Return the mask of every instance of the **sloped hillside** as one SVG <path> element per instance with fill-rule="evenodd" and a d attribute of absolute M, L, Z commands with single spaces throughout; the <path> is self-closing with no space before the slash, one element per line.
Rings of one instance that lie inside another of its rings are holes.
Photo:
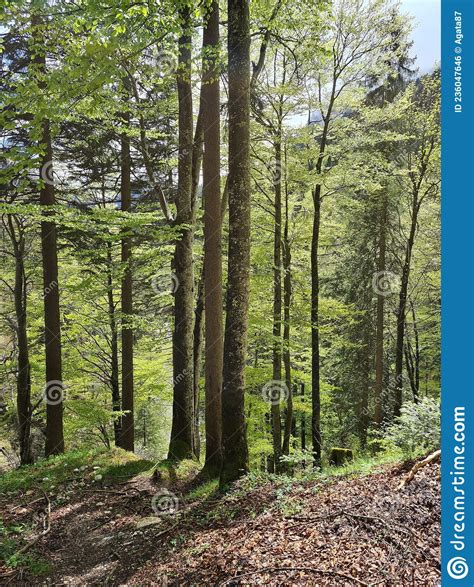
<path fill-rule="evenodd" d="M 81 585 L 307 585 L 334 586 L 341 585 L 434 586 L 439 584 L 440 504 L 439 463 L 420 469 L 412 482 L 401 490 L 396 487 L 408 472 L 405 466 L 384 466 L 366 476 L 342 475 L 313 481 L 299 482 L 284 478 L 276 482 L 249 476 L 223 496 L 212 483 L 197 487 L 191 479 L 196 471 L 164 468 L 155 476 L 150 475 L 151 463 L 121 456 L 110 464 L 104 456 L 65 473 L 55 486 L 37 470 L 25 492 L 8 484 L 1 498 L 4 534 L 9 550 L 9 565 L 2 568 L 2 582 L 40 584 L 48 577 L 56 584 Z M 156 510 L 157 501 L 166 501 L 166 513 Z M 15 545 L 14 527 L 24 529 L 17 534 Z"/>

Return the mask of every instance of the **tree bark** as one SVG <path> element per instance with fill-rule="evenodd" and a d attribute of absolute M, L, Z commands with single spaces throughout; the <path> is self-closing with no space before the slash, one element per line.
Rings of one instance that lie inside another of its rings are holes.
<path fill-rule="evenodd" d="M 222 460 L 222 435 L 221 410 L 223 356 L 222 285 L 222 262 L 221 243 L 222 237 L 221 216 L 220 169 L 220 114 L 219 61 L 217 53 L 219 46 L 219 6 L 217 0 L 213 0 L 210 7 L 208 18 L 203 34 L 204 59 L 205 63 L 203 79 L 202 98 L 205 105 L 203 112 L 204 146 L 203 167 L 204 231 L 204 259 L 205 323 L 205 392 L 206 410 L 205 414 L 206 434 L 206 456 L 204 468 L 208 476 L 219 477 Z"/>
<path fill-rule="evenodd" d="M 319 258 L 318 253 L 320 226 L 321 204 L 321 185 L 317 184 L 313 192 L 314 215 L 313 220 L 313 228 L 311 246 L 311 329 L 312 353 L 312 446 L 314 466 L 318 468 L 321 462 L 321 437 L 320 420 L 321 414 L 320 391 L 320 360 L 319 337 Z"/>
<path fill-rule="evenodd" d="M 124 235 L 121 241 L 121 259 L 123 270 L 123 274 L 121 286 L 121 301 L 122 323 L 121 335 L 122 349 L 122 409 L 125 413 L 122 418 L 120 447 L 126 450 L 134 452 L 134 377 L 133 354 L 133 295 L 131 235 Z M 126 131 L 121 134 L 121 212 L 131 213 L 131 168 L 130 139 Z M 130 116 L 127 112 L 123 118 L 128 131 Z"/>
<path fill-rule="evenodd" d="M 370 322 L 367 318 L 364 325 L 364 341 L 363 346 L 360 350 L 360 361 L 361 379 L 360 400 L 358 417 L 359 425 L 359 436 L 361 443 L 361 447 L 365 448 L 367 444 L 367 433 L 370 420 L 368 407 L 369 403 L 370 385 L 371 345 L 372 331 L 369 327 Z"/>
<path fill-rule="evenodd" d="M 33 462 L 30 437 L 32 407 L 31 402 L 31 385 L 29 351 L 27 329 L 27 307 L 26 278 L 24 265 L 25 243 L 21 228 L 18 224 L 18 237 L 17 239 L 13 218 L 8 216 L 8 228 L 13 247 L 15 259 L 15 274 L 14 297 L 18 351 L 17 364 L 17 403 L 18 433 L 20 452 L 20 464 L 24 465 Z"/>
<path fill-rule="evenodd" d="M 182 29 L 179 39 L 179 51 L 177 81 L 179 111 L 178 115 L 179 129 L 178 141 L 179 147 L 177 209 L 175 225 L 181 227 L 181 233 L 176 242 L 173 264 L 177 285 L 175 292 L 173 342 L 173 380 L 174 384 L 172 428 L 169 449 L 169 458 L 177 460 L 194 457 L 194 399 L 193 348 L 194 290 L 193 275 L 193 218 L 192 183 L 193 121 L 191 75 L 191 14 L 190 7 L 186 5 L 180 9 Z"/>
<path fill-rule="evenodd" d="M 415 310 L 414 304 L 410 300 L 410 305 L 412 317 L 412 321 L 415 341 L 415 349 L 413 350 L 412 345 L 408 337 L 408 333 L 405 326 L 406 336 L 407 340 L 405 344 L 405 360 L 406 368 L 413 396 L 413 401 L 418 404 L 419 400 L 419 393 L 420 375 L 419 371 L 420 363 L 420 351 L 419 336 Z"/>
<path fill-rule="evenodd" d="M 283 287 L 284 324 L 283 333 L 283 360 L 285 371 L 285 382 L 288 392 L 287 407 L 286 409 L 284 435 L 282 451 L 283 455 L 289 455 L 290 443 L 290 438 L 294 427 L 293 404 L 293 394 L 291 376 L 290 349 L 290 308 L 292 291 L 291 276 L 291 249 L 289 237 L 289 205 L 287 184 L 285 180 L 285 221 L 283 237 L 283 270 L 284 274 Z"/>
<path fill-rule="evenodd" d="M 379 427 L 383 420 L 383 387 L 384 365 L 384 323 L 385 297 L 381 291 L 377 296 L 376 323 L 376 343 L 375 366 L 375 384 L 374 388 L 375 404 L 374 422 Z M 377 268 L 379 275 L 385 271 L 386 263 L 386 237 L 387 215 L 387 198 L 384 193 L 380 215 L 379 224 L 379 234 Z"/>
<path fill-rule="evenodd" d="M 112 243 L 107 243 L 107 294 L 109 322 L 111 341 L 111 359 L 110 382 L 112 393 L 112 405 L 113 411 L 121 411 L 121 402 L 119 378 L 118 332 L 115 311 L 115 304 L 113 290 L 112 267 L 113 260 L 112 257 Z M 121 417 L 114 420 L 114 441 L 116 446 L 121 446 Z"/>
<path fill-rule="evenodd" d="M 412 200 L 411 221 L 410 230 L 405 252 L 405 257 L 403 265 L 397 313 L 396 348 L 395 367 L 395 392 L 394 415 L 396 417 L 400 416 L 403 399 L 403 371 L 404 349 L 405 326 L 408 288 L 411 265 L 411 261 L 417 226 L 420 203 L 418 197 L 418 190 L 414 189 L 412 196 Z"/>
<path fill-rule="evenodd" d="M 301 416 L 301 428 L 300 432 L 301 434 L 301 450 L 304 451 L 306 450 L 306 416 L 304 412 L 303 412 Z M 301 401 L 303 405 L 305 402 L 305 384 L 301 382 Z"/>
<path fill-rule="evenodd" d="M 198 289 L 195 312 L 193 340 L 193 357 L 194 371 L 193 375 L 194 397 L 194 449 L 195 455 L 199 460 L 201 447 L 199 429 L 200 425 L 199 420 L 199 409 L 200 383 L 202 363 L 202 356 L 204 337 L 205 309 L 204 282 L 204 271 L 202 268 L 198 284 Z"/>
<path fill-rule="evenodd" d="M 57 248 L 57 229 L 55 221 L 51 219 L 45 220 L 52 213 L 46 209 L 43 213 L 45 219 L 41 223 L 41 243 L 43 275 L 46 383 L 45 388 L 46 412 L 46 434 L 45 453 L 46 457 L 64 452 L 63 413 L 64 386 L 62 379 L 62 356 L 60 314 Z M 39 196 L 40 205 L 46 207 L 55 206 L 55 197 L 53 175 L 53 153 L 49 120 L 45 117 L 41 124 L 41 142 L 44 152 L 40 160 L 40 178 L 41 184 Z M 32 22 L 33 38 L 36 46 L 34 61 L 41 76 L 46 76 L 46 60 L 41 29 L 43 24 L 39 15 L 33 15 Z M 45 89 L 45 82 L 40 79 L 38 85 L 41 89 Z"/>
<path fill-rule="evenodd" d="M 244 374 L 246 361 L 250 268 L 250 57 L 249 0 L 228 0 L 228 66 L 229 98 L 228 104 L 229 118 L 229 167 L 228 190 L 229 225 L 228 274 L 224 355 L 222 407 L 223 424 L 223 464 L 220 480 L 223 486 L 248 471 L 248 452 L 244 406 L 245 379 Z"/>
<path fill-rule="evenodd" d="M 320 415 L 321 408 L 320 395 L 320 373 L 319 308 L 319 241 L 321 218 L 322 186 L 319 179 L 313 190 L 313 202 L 314 210 L 311 245 L 311 331 L 312 353 L 312 438 L 313 466 L 318 469 L 321 465 L 321 438 Z M 322 173 L 325 150 L 327 142 L 332 111 L 334 105 L 336 89 L 336 79 L 334 75 L 330 100 L 326 114 L 324 118 L 324 123 L 315 171 L 319 177 Z"/>
<path fill-rule="evenodd" d="M 275 147 L 274 194 L 274 234 L 273 269 L 274 286 L 273 309 L 273 330 L 272 371 L 273 381 L 278 382 L 277 389 L 282 389 L 282 350 L 281 327 L 282 299 L 281 260 L 282 218 L 281 183 L 281 134 L 276 138 Z M 280 473 L 280 460 L 282 447 L 280 397 L 271 397 L 271 403 L 273 450 L 274 469 L 276 473 Z"/>

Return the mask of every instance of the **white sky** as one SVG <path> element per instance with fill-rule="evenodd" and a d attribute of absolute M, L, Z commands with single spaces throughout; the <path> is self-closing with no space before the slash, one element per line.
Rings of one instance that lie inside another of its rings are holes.
<path fill-rule="evenodd" d="M 412 39 L 414 42 L 412 49 L 412 56 L 418 57 L 415 64 L 422 74 L 432 70 L 435 63 L 440 63 L 441 47 L 441 0 L 401 0 L 401 5 L 402 11 L 410 14 L 415 17 L 414 28 L 412 34 Z"/>

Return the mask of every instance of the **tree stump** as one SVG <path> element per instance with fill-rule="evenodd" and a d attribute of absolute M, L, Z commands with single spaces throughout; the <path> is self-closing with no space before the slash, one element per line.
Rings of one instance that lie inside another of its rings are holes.
<path fill-rule="evenodd" d="M 353 452 L 351 449 L 339 448 L 333 448 L 330 455 L 329 464 L 332 466 L 341 466 L 347 461 L 353 461 Z"/>

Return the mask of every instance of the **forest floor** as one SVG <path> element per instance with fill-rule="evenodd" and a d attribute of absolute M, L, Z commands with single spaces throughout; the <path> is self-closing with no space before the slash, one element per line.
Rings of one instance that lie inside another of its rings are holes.
<path fill-rule="evenodd" d="M 198 486 L 190 479 L 195 475 L 194 465 L 185 464 L 178 470 L 163 466 L 157 478 L 150 475 L 151 463 L 115 450 L 111 453 L 71 454 L 28 468 L 27 474 L 13 471 L 0 478 L 1 551 L 8 564 L 0 568 L 0 585 L 158 585 L 219 585 L 412 586 L 437 586 L 440 582 L 440 498 L 439 463 L 421 469 L 410 484 L 397 491 L 397 486 L 406 475 L 408 464 L 378 466 L 369 474 L 338 474 L 304 481 L 283 477 L 279 479 L 250 475 L 236 484 L 226 494 L 218 493 L 215 482 Z M 151 504 L 164 504 L 171 507 L 167 514 L 156 515 Z"/>

